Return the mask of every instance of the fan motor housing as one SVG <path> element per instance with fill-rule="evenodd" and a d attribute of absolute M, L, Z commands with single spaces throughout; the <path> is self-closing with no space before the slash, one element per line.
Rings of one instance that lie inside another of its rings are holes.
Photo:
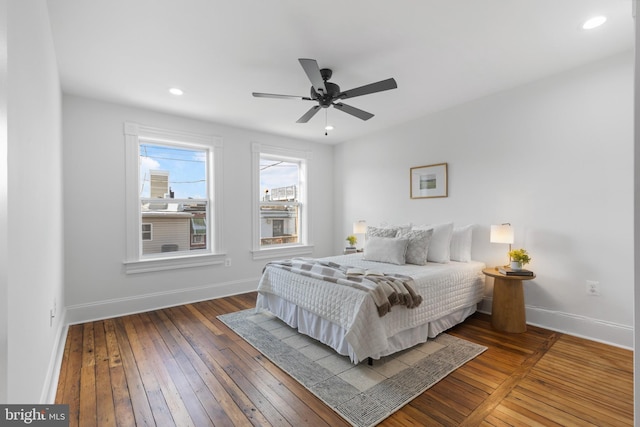
<path fill-rule="evenodd" d="M 324 83 L 327 90 L 327 94 L 317 93 L 312 85 L 310 92 L 311 98 L 317 100 L 322 108 L 327 108 L 332 105 L 333 100 L 340 94 L 340 87 L 336 84 L 329 82 L 325 81 Z"/>

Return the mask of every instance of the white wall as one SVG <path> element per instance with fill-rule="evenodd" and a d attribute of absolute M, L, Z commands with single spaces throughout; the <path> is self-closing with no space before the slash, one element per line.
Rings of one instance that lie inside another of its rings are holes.
<path fill-rule="evenodd" d="M 54 380 L 51 376 L 55 369 L 52 365 L 64 324 L 60 308 L 64 306 L 63 293 L 63 230 L 61 152 L 61 97 L 57 67 L 49 25 L 47 8 L 45 0 L 34 0 L 27 2 L 9 1 L 6 7 L 8 59 L 7 64 L 7 114 L 8 128 L 6 201 L 3 194 L 2 202 L 7 212 L 7 254 L 0 252 L 0 256 L 6 256 L 7 309 L 7 391 L 2 400 L 10 403 L 41 402 L 49 399 L 49 386 Z M 50 326 L 50 311 L 56 301 L 57 315 Z"/>
<path fill-rule="evenodd" d="M 7 22 L 6 18 L 7 10 L 7 0 L 0 0 L 0 402 L 6 402 L 8 393 L 7 384 L 8 360 L 8 242 L 8 158 L 7 104 Z"/>
<path fill-rule="evenodd" d="M 638 425 L 638 412 L 640 409 L 640 353 L 637 346 L 640 341 L 640 317 L 637 313 L 640 308 L 640 291 L 636 290 L 640 288 L 640 261 L 636 255 L 635 259 L 634 280 L 635 285 L 634 302 L 634 307 L 636 311 L 634 318 L 634 351 L 634 415 L 635 425 Z M 635 21 L 635 62 L 634 75 L 635 81 L 634 90 L 634 103 L 635 111 L 640 111 L 640 20 L 638 17 L 638 12 L 639 0 L 634 0 L 633 5 L 633 9 Z M 635 162 L 634 173 L 634 212 L 640 213 L 640 116 L 634 113 L 634 158 Z M 635 214 L 634 249 L 636 254 L 640 254 L 640 215 Z"/>
<path fill-rule="evenodd" d="M 384 221 L 391 223 L 436 223 L 452 221 L 459 225 L 478 224 L 474 234 L 473 257 L 491 266 L 506 262 L 507 245 L 489 244 L 489 225 L 510 221 L 516 232 L 514 248 L 525 247 L 532 256 L 531 269 L 535 270 L 538 278 L 525 284 L 527 319 L 530 323 L 628 347 L 633 342 L 633 53 L 629 52 L 615 57 L 444 111 L 374 135 L 341 144 L 335 150 L 336 228 L 336 250 L 341 248 L 354 220 L 365 219 L 371 226 Z M 409 167 L 448 162 L 449 197 L 436 199 L 409 199 Z M 600 281 L 602 295 L 598 297 L 585 295 L 586 280 Z M 490 309 L 491 284 L 489 279 L 483 309 Z"/>
<path fill-rule="evenodd" d="M 332 241 L 333 215 L 332 146 L 310 143 L 129 107 L 66 95 L 63 99 L 63 142 L 65 229 L 66 291 L 69 322 L 78 322 L 244 292 L 256 289 L 259 277 L 267 260 L 253 261 L 251 253 L 252 195 L 251 142 L 296 149 L 312 151 L 309 181 L 312 207 L 314 256 L 330 256 L 333 246 Z M 226 251 L 232 262 L 231 267 L 215 266 L 126 275 L 122 264 L 125 257 L 125 161 L 123 125 L 126 121 L 167 129 L 219 136 L 223 141 L 224 162 L 223 239 Z"/>

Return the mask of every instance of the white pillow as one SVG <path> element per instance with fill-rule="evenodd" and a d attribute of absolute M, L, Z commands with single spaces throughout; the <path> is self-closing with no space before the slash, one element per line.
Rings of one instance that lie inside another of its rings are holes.
<path fill-rule="evenodd" d="M 432 229 L 427 230 L 412 230 L 406 233 L 398 235 L 400 237 L 409 239 L 405 259 L 407 264 L 425 265 L 427 262 L 428 251 L 433 233 Z"/>
<path fill-rule="evenodd" d="M 454 228 L 452 234 L 450 249 L 450 259 L 453 261 L 466 262 L 470 262 L 472 258 L 471 257 L 472 237 L 473 225 L 466 225 L 468 226 Z"/>
<path fill-rule="evenodd" d="M 407 249 L 409 239 L 405 238 L 378 237 L 374 236 L 366 240 L 364 250 L 363 259 L 369 261 L 373 261 L 389 263 L 401 265 L 405 265 L 405 256 Z"/>
<path fill-rule="evenodd" d="M 447 224 L 426 225 L 417 226 L 412 229 L 417 230 L 424 230 L 433 229 L 433 234 L 428 251 L 427 260 L 431 262 L 442 263 L 448 263 L 450 260 L 450 247 L 453 228 L 453 223 L 445 223 Z"/>

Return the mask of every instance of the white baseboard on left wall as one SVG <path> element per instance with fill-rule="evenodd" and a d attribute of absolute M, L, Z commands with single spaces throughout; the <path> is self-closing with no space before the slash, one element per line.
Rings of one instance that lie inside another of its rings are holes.
<path fill-rule="evenodd" d="M 634 336 L 634 331 L 633 326 L 619 324 L 600 320 L 580 315 L 531 306 L 525 305 L 527 324 L 603 343 L 631 350 L 633 349 Z M 491 315 L 492 298 L 484 298 L 479 305 L 478 311 Z"/>
<path fill-rule="evenodd" d="M 105 319 L 201 301 L 245 293 L 256 290 L 259 278 L 254 279 L 233 281 L 198 287 L 141 295 L 125 298 L 108 300 L 87 304 L 79 304 L 67 307 L 62 312 L 56 333 L 56 342 L 52 350 L 48 369 L 40 400 L 41 404 L 53 404 L 55 400 L 61 365 L 64 352 L 69 325 Z"/>
<path fill-rule="evenodd" d="M 67 324 L 74 324 L 116 317 L 201 301 L 255 291 L 259 282 L 259 278 L 218 283 L 199 287 L 187 288 L 115 299 L 99 301 L 86 304 L 79 304 L 66 307 L 67 311 Z"/>
<path fill-rule="evenodd" d="M 53 404 L 55 401 L 60 370 L 65 347 L 68 328 L 68 325 L 66 317 L 66 309 L 63 309 L 58 324 L 56 331 L 54 347 L 52 349 L 44 385 L 41 393 L 40 404 Z"/>

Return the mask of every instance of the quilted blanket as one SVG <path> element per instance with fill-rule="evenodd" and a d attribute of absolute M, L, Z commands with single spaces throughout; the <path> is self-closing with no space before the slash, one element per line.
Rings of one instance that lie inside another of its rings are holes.
<path fill-rule="evenodd" d="M 275 314 L 281 310 L 268 304 L 266 295 L 272 295 L 336 325 L 344 331 L 343 339 L 350 347 L 348 353 L 354 363 L 364 360 L 368 357 L 382 353 L 389 347 L 389 339 L 399 333 L 429 323 L 466 307 L 474 306 L 482 299 L 484 288 L 483 263 L 478 262 L 441 264 L 431 263 L 425 266 L 385 264 L 362 260 L 359 254 L 321 258 L 320 262 L 332 262 L 338 265 L 348 265 L 367 270 L 381 270 L 387 275 L 402 275 L 413 278 L 413 288 L 423 301 L 418 307 L 407 309 L 403 306 L 393 306 L 390 312 L 379 317 L 377 308 L 369 294 L 351 286 L 339 286 L 328 281 L 290 271 L 271 264 L 267 265 L 259 282 L 256 308 L 269 310 Z M 281 311 L 281 319 L 293 327 L 297 327 L 297 315 L 293 313 L 291 318 Z M 340 346 L 340 342 L 324 342 L 334 348 Z"/>
<path fill-rule="evenodd" d="M 390 312 L 392 306 L 401 305 L 411 309 L 417 307 L 422 303 L 422 298 L 413 288 L 414 282 L 411 277 L 398 274 L 384 274 L 368 275 L 350 274 L 352 268 L 329 261 L 322 261 L 317 259 L 301 258 L 296 258 L 288 260 L 269 262 L 265 268 L 269 266 L 280 268 L 309 277 L 344 286 L 348 286 L 368 293 L 373 299 L 379 316 L 383 316 Z"/>

